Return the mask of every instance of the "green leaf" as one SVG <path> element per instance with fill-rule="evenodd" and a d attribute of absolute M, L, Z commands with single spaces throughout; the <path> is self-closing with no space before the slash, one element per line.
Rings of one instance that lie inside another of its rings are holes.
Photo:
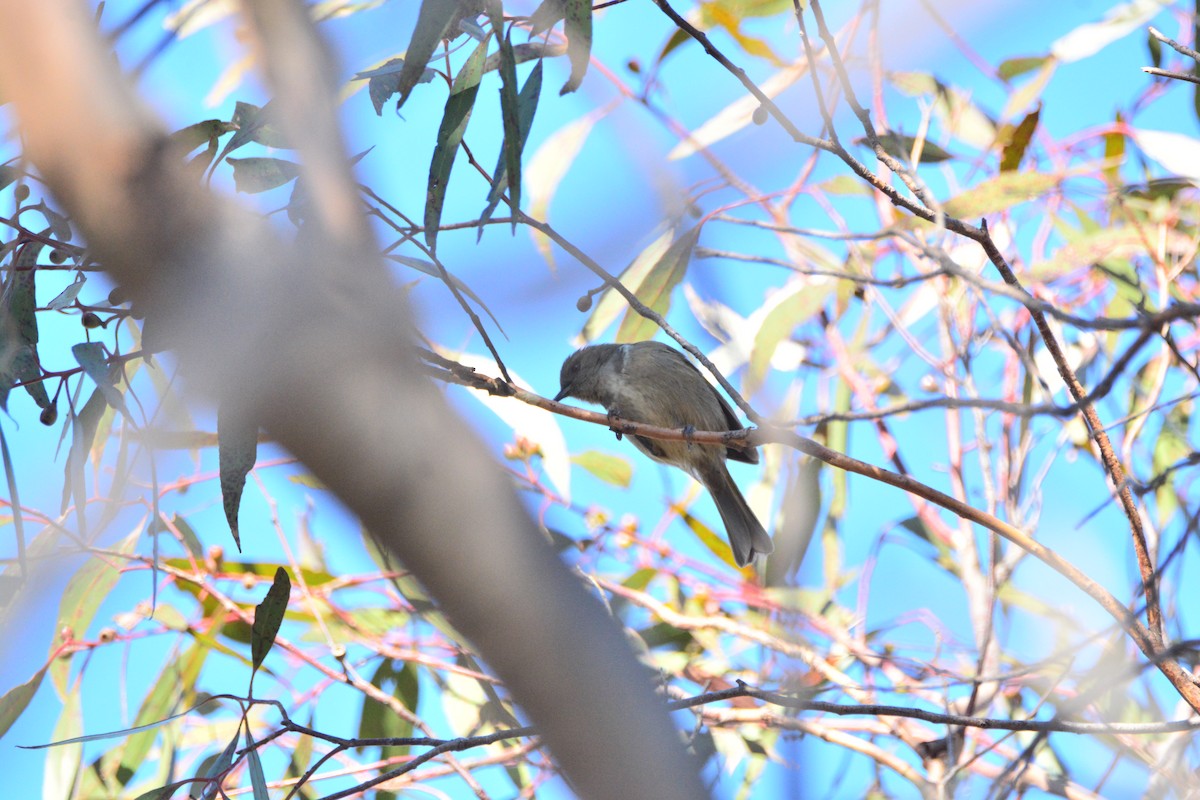
<path fill-rule="evenodd" d="M 280 159 L 267 157 L 251 157 L 247 158 L 229 158 L 228 162 L 232 165 L 235 187 L 238 192 L 257 193 L 279 187 L 297 178 L 300 173 L 300 167 L 296 163 Z"/>
<path fill-rule="evenodd" d="M 1040 102 L 1031 113 L 1026 115 L 1019 125 L 1014 129 L 1012 129 L 1003 146 L 1000 167 L 1000 172 L 1009 172 L 1017 170 L 1037 128 L 1041 110 Z"/>
<path fill-rule="evenodd" d="M 434 264 L 426 260 L 402 255 L 388 254 L 385 258 L 417 270 L 444 282 L 448 279 L 458 291 L 465 295 L 482 308 L 499 330 L 503 331 L 503 328 L 496 317 L 478 295 L 466 284 L 448 271 L 444 273 Z"/>
<path fill-rule="evenodd" d="M 384 692 L 398 698 L 408 710 L 415 712 L 419 701 L 419 684 L 415 666 L 410 663 L 399 662 L 383 658 L 369 682 Z M 404 738 L 412 735 L 412 722 L 394 713 L 392 709 L 368 696 L 364 696 L 358 734 L 358 738 Z M 394 752 L 407 753 L 409 748 L 405 746 Z"/>
<path fill-rule="evenodd" d="M 27 681 L 11 689 L 0 697 L 0 738 L 2 738 L 24 711 L 32 700 L 46 674 L 47 668 L 44 667 Z"/>
<path fill-rule="evenodd" d="M 625 488 L 630 486 L 632 478 L 633 468 L 630 462 L 623 458 L 594 450 L 590 450 L 572 457 L 571 461 L 583 468 L 599 479 L 607 483 Z"/>
<path fill-rule="evenodd" d="M 247 475 L 254 465 L 257 457 L 258 424 L 243 413 L 235 410 L 226 403 L 222 403 L 218 410 L 218 443 L 220 484 L 225 515 L 240 553 L 239 512 L 240 502 Z"/>
<path fill-rule="evenodd" d="M 426 244 L 434 250 L 451 169 L 471 115 L 477 93 L 487 49 L 487 40 L 480 43 L 465 63 L 456 77 L 445 107 L 430 168 L 424 220 Z"/>
<path fill-rule="evenodd" d="M 516 136 L 510 139 L 508 117 L 505 115 L 505 137 L 486 207 L 479 222 L 479 237 L 483 234 L 484 227 L 502 198 L 505 190 L 509 190 L 509 203 L 513 211 L 512 229 L 515 233 L 521 195 L 521 159 L 536 110 L 542 83 L 542 62 L 538 61 L 516 99 Z M 502 90 L 501 97 L 503 107 L 506 97 Z"/>
<path fill-rule="evenodd" d="M 1051 57 L 1047 55 L 1042 56 L 1010 58 L 1000 63 L 997 69 L 998 74 L 1004 81 L 1009 81 L 1018 76 L 1040 69 Z"/>
<path fill-rule="evenodd" d="M 641 302 L 664 317 L 669 310 L 671 292 L 682 280 L 690 263 L 692 253 L 700 233 L 700 225 L 696 225 L 677 238 L 649 271 L 634 292 Z M 615 338 L 616 342 L 635 342 L 652 338 L 658 329 L 654 322 L 629 309 L 626 313 Z"/>
<path fill-rule="evenodd" d="M 568 41 L 568 57 L 572 66 L 570 77 L 560 91 L 560 96 L 575 91 L 581 84 L 589 64 L 592 39 L 592 0 L 565 0 L 565 22 L 564 31 Z"/>
<path fill-rule="evenodd" d="M 254 800 L 270 800 L 267 783 L 257 748 L 251 736 L 248 721 L 244 728 L 244 735 L 248 765 L 251 780 L 252 794 Z"/>
<path fill-rule="evenodd" d="M 258 670 L 273 645 L 286 611 L 290 595 L 291 586 L 289 577 L 284 567 L 277 567 L 273 583 L 263 600 L 255 609 L 251 647 L 253 669 Z"/>
<path fill-rule="evenodd" d="M 35 314 L 36 302 L 36 293 L 35 280 L 38 256 L 44 245 L 40 242 L 33 241 L 25 244 L 18 249 L 9 273 L 9 279 L 5 287 L 4 304 L 10 324 L 14 326 L 20 341 L 35 347 L 39 339 L 37 322 Z"/>
<path fill-rule="evenodd" d="M 446 37 L 451 25 L 457 16 L 458 6 L 457 0 L 424 0 L 421 5 L 417 21 L 397 83 L 396 90 L 400 95 L 397 104 L 397 110 L 404 104 L 415 85 L 419 82 L 430 59 L 439 42 Z"/>

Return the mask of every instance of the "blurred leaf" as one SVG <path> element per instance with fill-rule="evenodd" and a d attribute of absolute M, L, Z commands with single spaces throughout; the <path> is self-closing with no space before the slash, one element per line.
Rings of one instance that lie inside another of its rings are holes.
<path fill-rule="evenodd" d="M 767 560 L 766 582 L 768 586 L 787 585 L 800 567 L 815 532 L 820 513 L 822 500 L 820 482 L 820 473 L 823 462 L 813 458 L 801 457 L 796 462 L 792 479 L 788 483 L 781 504 L 778 525 L 773 536 L 775 551 Z"/>
<path fill-rule="evenodd" d="M 1200 183 L 1200 140 L 1181 133 L 1139 129 L 1131 132 L 1135 142 L 1145 155 L 1157 163 L 1173 176 L 1181 176 Z"/>
<path fill-rule="evenodd" d="M 727 541 L 689 512 L 682 509 L 677 509 L 682 519 L 706 548 L 720 560 L 733 569 L 744 575 L 748 574 L 753 575 L 753 565 L 743 568 L 739 568 L 733 558 L 731 547 Z"/>
<path fill-rule="evenodd" d="M 680 235 L 651 267 L 636 288 L 629 287 L 640 301 L 658 314 L 665 316 L 669 310 L 671 293 L 682 280 L 690 264 L 692 253 L 698 240 L 701 226 L 697 224 Z M 650 320 L 643 317 L 632 308 L 627 310 L 615 338 L 615 342 L 636 342 L 652 338 L 658 332 L 658 326 Z"/>
<path fill-rule="evenodd" d="M 1169 0 L 1132 0 L 1112 7 L 1101 21 L 1081 25 L 1054 41 L 1050 49 L 1052 55 L 1061 61 L 1067 63 L 1080 60 L 1096 53 L 1113 42 L 1142 27 L 1168 4 Z"/>
<path fill-rule="evenodd" d="M 285 148 L 290 146 L 274 119 L 274 110 L 270 102 L 261 107 L 252 104 L 238 101 L 231 122 L 236 127 L 236 131 L 227 143 L 214 163 L 218 163 L 223 160 L 232 152 L 247 144 L 254 142 L 270 147 Z"/>
<path fill-rule="evenodd" d="M 568 42 L 568 57 L 572 66 L 570 77 L 560 91 L 560 96 L 575 91 L 581 83 L 589 65 L 592 40 L 592 0 L 565 0 L 565 21 L 564 32 Z"/>
<path fill-rule="evenodd" d="M 88 639 L 88 630 L 100 606 L 107 598 L 119 580 L 126 561 L 115 555 L 92 555 L 68 581 L 62 592 L 55 624 L 55 631 L 69 630 L 74 639 Z M 67 695 L 67 681 L 71 657 L 57 657 L 50 666 L 51 676 L 62 697 Z M 113 551 L 120 554 L 131 555 L 143 530 L 140 526 L 114 545 Z M 52 651 L 57 650 L 59 641 L 51 644 Z"/>
<path fill-rule="evenodd" d="M 481 42 L 464 64 L 455 79 L 445 106 L 430 167 L 424 220 L 426 244 L 434 250 L 448 183 L 454 160 L 468 124 L 477 94 L 487 47 L 487 40 Z M 450 0 L 425 0 L 429 3 L 450 2 Z"/>
<path fill-rule="evenodd" d="M 218 443 L 220 482 L 224 511 L 236 545 L 240 552 L 239 514 L 240 502 L 247 474 L 254 466 L 257 456 L 258 423 L 224 401 L 218 409 Z"/>
<path fill-rule="evenodd" d="M 233 123 L 217 119 L 209 119 L 188 126 L 172 133 L 168 138 L 171 143 L 178 146 L 185 153 L 190 153 L 200 147 L 206 145 L 215 151 L 219 137 L 227 133 L 237 130 L 237 126 Z"/>
<path fill-rule="evenodd" d="M 834 282 L 815 283 L 800 280 L 790 282 L 786 287 L 771 294 L 762 307 L 767 310 L 755 335 L 746 380 L 748 393 L 753 393 L 763 384 L 772 358 L 779 344 L 789 337 L 794 329 L 820 312 L 829 296 L 837 288 Z"/>
<path fill-rule="evenodd" d="M 11 689 L 0 697 L 0 739 L 25 710 L 36 693 L 48 669 L 44 666 L 27 681 Z"/>
<path fill-rule="evenodd" d="M 398 698 L 404 706 L 415 714 L 419 700 L 419 682 L 414 665 L 385 658 L 381 660 L 370 680 L 371 684 L 377 687 L 386 694 Z M 392 709 L 368 696 L 364 696 L 357 738 L 405 738 L 411 736 L 413 728 L 411 721 L 393 712 Z M 410 749 L 406 746 L 398 746 L 397 750 L 388 750 L 386 755 L 406 754 Z"/>
<path fill-rule="evenodd" d="M 529 161 L 525 174 L 529 200 L 529 214 L 536 219 L 547 220 L 549 216 L 549 206 L 559 184 L 574 161 L 595 124 L 608 113 L 608 106 L 594 111 L 566 125 L 547 137 Z M 549 237 L 533 228 L 529 229 L 535 244 L 552 269 L 554 265 Z"/>
<path fill-rule="evenodd" d="M 1161 68 L 1163 51 L 1162 44 L 1156 37 L 1147 32 L 1146 36 L 1148 52 L 1153 66 L 1157 68 Z"/>
<path fill-rule="evenodd" d="M 457 14 L 459 6 L 457 0 L 423 0 L 413 34 L 409 44 L 395 90 L 400 96 L 397 102 L 397 110 L 403 105 L 420 79 L 439 42 L 446 37 Z M 480 45 L 486 45 L 486 41 Z"/>
<path fill-rule="evenodd" d="M 1051 56 L 1024 57 L 1012 58 L 1002 61 L 997 68 L 998 75 L 1004 80 L 1008 81 L 1021 75 L 1040 69 L 1050 60 Z"/>
<path fill-rule="evenodd" d="M 283 567 L 278 567 L 272 584 L 263 600 L 255 608 L 251 646 L 253 670 L 257 671 L 272 647 L 287 609 L 291 587 L 289 576 Z"/>
<path fill-rule="evenodd" d="M 650 649 L 663 648 L 675 651 L 684 651 L 695 642 L 695 638 L 690 632 L 664 622 L 659 622 L 637 631 L 638 635 L 643 639 L 646 647 Z"/>
<path fill-rule="evenodd" d="M 630 462 L 623 458 L 594 450 L 590 450 L 571 457 L 571 461 L 583 468 L 599 479 L 607 483 L 625 488 L 630 486 L 633 472 L 633 468 Z"/>
<path fill-rule="evenodd" d="M 1134 256 L 1146 253 L 1148 244 L 1146 232 L 1127 226 L 1098 229 L 1100 230 L 1071 237 L 1067 244 L 1059 248 L 1049 260 L 1034 264 L 1029 269 L 1030 276 L 1042 280 L 1063 276 L 1075 270 L 1097 263 Z M 1185 237 L 1177 230 L 1165 234 L 1163 244 L 1169 249 L 1185 245 Z"/>
<path fill-rule="evenodd" d="M 635 293 L 653 267 L 663 259 L 673 240 L 673 231 L 668 229 L 641 251 L 618 277 L 620 282 L 628 289 Z M 602 294 L 581 330 L 581 338 L 586 342 L 596 341 L 609 325 L 628 306 L 623 296 L 612 288 L 608 288 Z"/>
<path fill-rule="evenodd" d="M 693 130 L 669 152 L 667 158 L 673 160 L 685 158 L 718 142 L 750 125 L 761 104 L 757 97 L 745 93 Z M 802 62 L 784 68 L 761 83 L 760 89 L 768 98 L 775 98 L 807 73 L 807 64 Z M 690 41 L 690 37 L 684 34 L 683 38 Z"/>
<path fill-rule="evenodd" d="M 94 443 L 99 422 L 109 407 L 102 390 L 97 387 L 78 414 L 73 414 L 71 424 L 72 441 L 65 468 L 62 504 L 63 512 L 70 504 L 72 495 L 74 495 L 77 507 L 82 509 L 86 501 L 85 465 L 90 451 Z"/>
<path fill-rule="evenodd" d="M 145 792 L 134 799 L 137 800 L 169 800 L 178 789 L 186 785 L 193 785 L 194 781 L 188 778 L 165 785 Z"/>
<path fill-rule="evenodd" d="M 1126 159 L 1126 138 L 1124 134 L 1118 131 L 1104 133 L 1104 153 L 1105 163 L 1104 170 L 1105 174 L 1112 183 L 1117 184 L 1121 182 L 1120 171 Z M 1119 112 L 1115 120 L 1119 128 L 1124 122 L 1122 116 Z"/>
<path fill-rule="evenodd" d="M 1009 172 L 1017 170 L 1037 128 L 1041 107 L 1040 102 L 1035 109 L 1025 117 L 1017 127 L 1011 130 L 1003 144 L 1000 165 L 1000 172 Z"/>
<path fill-rule="evenodd" d="M 1033 172 L 1015 172 L 1001 174 L 980 183 L 944 203 L 945 213 L 966 220 L 974 220 L 1002 212 L 1022 203 L 1041 198 L 1057 187 L 1059 179 L 1054 176 Z M 922 221 L 917 225 L 928 225 Z"/>
<path fill-rule="evenodd" d="M 83 755 L 83 743 L 76 741 L 52 749 L 47 753 L 43 766 L 43 798 L 70 798 L 81 766 Z M 60 742 L 78 738 L 82 733 L 82 712 L 79 686 L 76 686 L 63 697 L 63 705 L 51 735 L 53 740 Z"/>
<path fill-rule="evenodd" d="M 564 19 L 566 13 L 565 0 L 543 0 L 528 20 L 531 35 L 536 36 L 551 28 L 560 20 Z"/>
<path fill-rule="evenodd" d="M 877 136 L 884 151 L 890 155 L 905 162 L 911 163 L 913 153 L 918 144 L 918 138 L 895 132 L 882 132 Z M 954 155 L 927 139 L 919 142 L 918 163 L 938 163 L 953 159 Z M 853 142 L 861 146 L 868 146 L 868 140 L 864 137 L 860 137 Z"/>
<path fill-rule="evenodd" d="M 1013 91 L 1010 95 L 1001 113 L 1001 120 L 1010 120 L 1023 113 L 1038 102 L 1050 80 L 1053 76 L 1058 65 L 1057 61 L 1050 59 L 1043 64 L 1035 76 Z"/>
<path fill-rule="evenodd" d="M 267 157 L 251 157 L 247 158 L 229 158 L 228 162 L 232 165 L 235 187 L 238 192 L 257 193 L 279 187 L 297 178 L 300 174 L 300 167 L 296 163 L 280 159 Z"/>

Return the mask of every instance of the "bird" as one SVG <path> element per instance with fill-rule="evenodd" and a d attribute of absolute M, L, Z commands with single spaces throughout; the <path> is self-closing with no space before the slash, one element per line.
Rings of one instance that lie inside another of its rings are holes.
<path fill-rule="evenodd" d="M 591 345 L 575 351 L 564 361 L 560 374 L 560 389 L 554 401 L 570 397 L 602 405 L 613 418 L 664 428 L 680 428 L 687 432 L 739 430 L 743 427 L 727 402 L 682 352 L 661 342 L 645 341 L 632 343 Z M 728 459 L 756 465 L 760 459 L 756 447 L 745 445 L 725 445 L 653 439 L 633 434 L 630 439 L 639 450 L 656 461 L 682 469 L 698 481 L 710 493 L 724 525 L 735 562 L 740 568 L 773 551 L 773 543 L 733 480 L 724 462 Z"/>

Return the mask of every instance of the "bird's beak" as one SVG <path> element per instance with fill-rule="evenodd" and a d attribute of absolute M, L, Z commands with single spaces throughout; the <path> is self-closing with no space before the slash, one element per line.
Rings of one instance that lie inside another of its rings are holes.
<path fill-rule="evenodd" d="M 553 399 L 557 402 L 561 401 L 565 397 L 569 396 L 570 391 L 570 387 L 562 387 Z"/>

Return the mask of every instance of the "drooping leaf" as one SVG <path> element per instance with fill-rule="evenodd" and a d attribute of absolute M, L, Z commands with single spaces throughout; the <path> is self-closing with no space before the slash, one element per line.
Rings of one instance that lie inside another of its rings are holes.
<path fill-rule="evenodd" d="M 123 395 L 116 385 L 109 366 L 103 345 L 98 342 L 86 342 L 77 344 L 72 347 L 72 354 L 87 376 L 92 379 L 109 404 L 121 411 L 127 413 Z"/>
<path fill-rule="evenodd" d="M 592 0 L 565 0 L 565 22 L 564 31 L 568 40 L 568 57 L 572 66 L 570 77 L 560 91 L 560 96 L 575 91 L 581 84 L 589 64 L 592 39 Z"/>
<path fill-rule="evenodd" d="M 395 94 L 399 91 L 401 76 L 405 62 L 404 58 L 391 58 L 379 67 L 359 72 L 353 76 L 353 80 L 359 80 L 368 79 L 368 93 L 378 116 L 382 116 L 383 105 Z M 416 83 L 426 83 L 432 80 L 437 73 L 431 68 L 426 67 L 418 77 Z"/>
<path fill-rule="evenodd" d="M 516 99 L 517 131 L 515 140 L 509 138 L 507 116 L 505 123 L 505 137 L 486 207 L 479 222 L 479 237 L 505 192 L 509 191 L 509 202 L 513 212 L 512 230 L 515 234 L 521 195 L 521 158 L 534 118 L 542 84 L 542 64 L 540 60 L 532 70 Z M 502 105 L 505 96 L 502 91 Z"/>
<path fill-rule="evenodd" d="M 675 287 L 681 282 L 690 264 L 692 254 L 700 233 L 700 225 L 695 225 L 674 241 L 664 254 L 651 268 L 634 293 L 641 302 L 664 317 L 670 306 L 670 296 Z M 628 309 L 615 337 L 616 342 L 634 342 L 652 338 L 658 329 L 655 323 L 643 317 L 634 310 Z"/>
<path fill-rule="evenodd" d="M 550 29 L 560 20 L 564 19 L 566 12 L 564 0 L 542 0 L 540 5 L 529 18 L 530 34 L 536 36 Z"/>
<path fill-rule="evenodd" d="M 487 41 L 483 41 L 467 60 L 456 77 L 445 107 L 430 168 L 424 220 L 426 244 L 434 251 L 448 182 L 454 160 L 468 124 L 477 94 L 487 47 Z"/>
<path fill-rule="evenodd" d="M 401 701 L 406 708 L 415 713 L 419 699 L 419 682 L 414 665 L 384 658 L 370 679 L 371 684 Z M 412 736 L 412 721 L 397 714 L 385 705 L 366 696 L 363 703 L 358 732 L 358 738 L 403 738 Z M 408 747 L 402 747 L 389 753 L 407 753 Z"/>
<path fill-rule="evenodd" d="M 236 732 L 225 748 L 216 758 L 211 760 L 202 771 L 201 777 L 209 781 L 199 796 L 200 800 L 211 800 L 216 797 L 221 783 L 220 778 L 226 774 L 232 765 L 239 738 Z"/>
<path fill-rule="evenodd" d="M 769 297 L 766 304 L 770 309 L 762 318 L 761 325 L 755 334 L 746 381 L 748 391 L 752 393 L 761 386 L 777 347 L 787 338 L 798 325 L 807 321 L 819 312 L 831 294 L 836 291 L 836 284 L 832 282 L 815 284 L 809 281 L 797 281 Z"/>
<path fill-rule="evenodd" d="M 428 62 L 438 44 L 446 35 L 457 14 L 459 6 L 457 0 L 423 0 L 413 34 L 408 47 L 395 90 L 400 96 L 397 102 L 397 109 L 404 105 L 411 91 L 421 78 Z"/>
<path fill-rule="evenodd" d="M 36 693 L 44 677 L 47 670 L 43 667 L 27 681 L 11 689 L 0 697 L 0 739 L 24 711 Z"/>
<path fill-rule="evenodd" d="M 650 271 L 665 255 L 673 240 L 673 232 L 667 229 L 640 252 L 619 276 L 620 282 L 635 294 Z M 585 323 L 581 332 L 581 338 L 587 342 L 595 341 L 627 306 L 624 297 L 615 290 L 610 288 L 602 294 Z"/>
<path fill-rule="evenodd" d="M 21 341 L 35 347 L 39 339 L 35 310 L 36 306 L 36 287 L 35 282 L 38 256 L 44 246 L 41 242 L 28 242 L 17 250 L 5 289 L 4 301 L 9 323 L 14 326 Z"/>
<path fill-rule="evenodd" d="M 254 672 L 260 667 L 273 645 L 286 611 L 291 589 L 290 579 L 285 569 L 281 566 L 276 569 L 273 582 L 265 597 L 255 608 L 251 642 L 252 664 Z"/>
<path fill-rule="evenodd" d="M 244 735 L 248 765 L 251 780 L 252 794 L 254 800 L 270 800 L 268 786 L 258 752 L 250 733 L 248 722 L 244 727 Z"/>
<path fill-rule="evenodd" d="M 218 411 L 218 443 L 220 483 L 225 514 L 237 547 L 240 551 L 240 537 L 238 519 L 241 498 L 247 474 L 253 467 L 257 457 L 258 424 L 245 413 L 223 402 Z"/>
<path fill-rule="evenodd" d="M 1037 127 L 1042 105 L 1038 104 L 1033 111 L 1026 115 L 1019 125 L 1011 132 L 1003 146 L 1000 164 L 1000 172 L 1009 172 L 1017 170 Z"/>
<path fill-rule="evenodd" d="M 297 178 L 300 174 L 299 164 L 285 160 L 268 157 L 249 157 L 247 158 L 229 158 L 228 162 L 232 165 L 235 187 L 238 192 L 257 193 L 279 187 Z"/>

